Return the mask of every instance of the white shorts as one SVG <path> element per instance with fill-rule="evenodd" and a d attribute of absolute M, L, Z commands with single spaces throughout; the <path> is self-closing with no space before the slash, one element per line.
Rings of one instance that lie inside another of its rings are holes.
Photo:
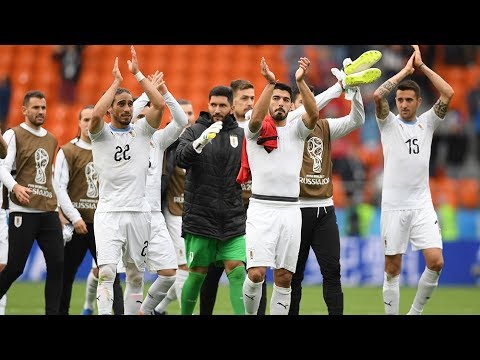
<path fill-rule="evenodd" d="M 150 238 L 151 230 L 151 213 L 150 212 L 108 212 L 104 213 L 96 212 L 94 216 L 94 226 L 98 265 L 111 264 L 117 265 L 123 259 L 123 264 L 126 268 L 127 263 L 134 263 L 139 271 L 145 271 L 146 260 Z"/>
<path fill-rule="evenodd" d="M 177 260 L 177 265 L 187 265 L 186 254 L 185 241 L 181 234 L 182 220 L 182 216 L 178 216 L 174 215 L 166 208 L 164 212 L 164 215 L 168 230 L 171 238 L 175 249 Z"/>
<path fill-rule="evenodd" d="M 294 273 L 296 269 L 297 262 L 301 239 L 301 232 L 302 218 L 300 208 L 298 204 L 287 203 L 250 198 L 249 205 L 247 212 L 246 231 L 246 241 L 247 269 L 251 267 L 270 267 L 276 269 L 282 268 Z"/>
<path fill-rule="evenodd" d="M 2 209 L 0 209 L 0 264 L 4 264 L 3 265 L 7 264 L 8 258 L 8 226 L 7 219 L 6 210 Z"/>
<path fill-rule="evenodd" d="M 151 240 L 148 247 L 147 264 L 148 270 L 151 272 L 157 272 L 158 270 L 171 269 L 177 269 L 177 261 L 173 244 L 163 215 L 161 211 L 152 211 L 152 223 Z"/>
<path fill-rule="evenodd" d="M 381 232 L 381 237 L 384 242 L 384 251 L 385 255 L 389 255 L 406 254 L 409 241 L 413 251 L 421 250 L 431 248 L 443 248 L 442 244 L 441 231 L 437 215 L 433 208 L 422 208 L 424 209 L 382 211 L 380 220 Z"/>

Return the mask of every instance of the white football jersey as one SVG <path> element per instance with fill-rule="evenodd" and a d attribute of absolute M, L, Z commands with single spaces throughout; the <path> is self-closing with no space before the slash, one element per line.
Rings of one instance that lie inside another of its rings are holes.
<path fill-rule="evenodd" d="M 300 117 L 289 122 L 283 127 L 277 127 L 278 141 L 278 148 L 268 153 L 263 146 L 256 143 L 261 130 L 256 134 L 252 134 L 248 126 L 245 129 L 245 135 L 247 138 L 247 149 L 248 159 L 252 176 L 252 193 L 262 195 L 288 197 L 298 197 L 300 189 L 299 180 L 303 158 L 304 144 L 306 137 L 312 132 L 304 124 Z"/>
<path fill-rule="evenodd" d="M 153 135 L 150 142 L 150 162 L 147 174 L 146 196 L 152 211 L 161 211 L 161 185 L 164 156 L 165 150 L 173 143 L 177 140 L 183 130 L 183 127 L 172 120 L 164 129 L 157 130 Z"/>
<path fill-rule="evenodd" d="M 126 129 L 115 129 L 107 123 L 97 134 L 90 134 L 92 142 L 92 149 L 94 165 L 99 177 L 99 199 L 96 212 L 123 211 L 149 211 L 150 207 L 145 196 L 146 176 L 149 165 L 150 141 L 152 135 L 156 130 L 149 125 L 144 117 L 131 125 Z"/>
<path fill-rule="evenodd" d="M 418 209 L 432 206 L 432 200 L 429 185 L 429 164 L 433 134 L 442 119 L 437 116 L 432 108 L 418 117 L 415 122 L 405 122 L 399 117 L 390 112 L 386 119 L 382 121 L 376 118 L 379 127 L 383 149 L 384 165 L 382 200 L 382 210 L 395 210 Z"/>

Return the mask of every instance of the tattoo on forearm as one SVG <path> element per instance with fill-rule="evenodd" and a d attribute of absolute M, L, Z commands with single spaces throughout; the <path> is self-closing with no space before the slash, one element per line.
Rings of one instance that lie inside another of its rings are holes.
<path fill-rule="evenodd" d="M 434 107 L 434 111 L 437 116 L 443 119 L 445 116 L 448 110 L 448 104 L 443 102 L 439 99 L 435 104 Z"/>
<path fill-rule="evenodd" d="M 379 91 L 382 97 L 384 97 L 387 95 L 395 88 L 396 84 L 393 83 L 389 80 L 388 80 L 382 84 L 379 89 Z"/>
<path fill-rule="evenodd" d="M 382 99 L 380 103 L 380 108 L 378 114 L 380 119 L 385 119 L 389 113 L 389 105 L 387 100 L 386 99 Z"/>

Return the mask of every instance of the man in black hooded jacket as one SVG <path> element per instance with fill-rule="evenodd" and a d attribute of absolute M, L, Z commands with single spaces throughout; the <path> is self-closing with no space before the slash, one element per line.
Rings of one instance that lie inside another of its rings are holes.
<path fill-rule="evenodd" d="M 184 204 L 182 219 L 182 234 L 185 240 L 189 274 L 182 291 L 181 308 L 182 315 L 191 315 L 194 310 L 202 284 L 205 278 L 210 263 L 223 262 L 230 285 L 230 298 L 234 314 L 244 315 L 244 307 L 242 293 L 243 282 L 245 278 L 245 264 L 246 260 L 245 247 L 245 210 L 243 204 L 241 187 L 236 181 L 240 168 L 244 130 L 240 128 L 232 113 L 233 97 L 232 88 L 224 86 L 215 86 L 209 94 L 208 112 L 202 112 L 194 125 L 186 129 L 180 138 L 176 153 L 176 160 L 179 167 L 186 169 Z"/>

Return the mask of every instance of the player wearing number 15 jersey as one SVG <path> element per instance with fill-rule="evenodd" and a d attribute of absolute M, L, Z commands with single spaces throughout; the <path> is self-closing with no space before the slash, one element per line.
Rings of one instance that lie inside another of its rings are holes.
<path fill-rule="evenodd" d="M 385 255 L 385 268 L 383 288 L 383 297 L 386 314 L 399 314 L 399 279 L 402 263 L 402 255 L 406 252 L 409 241 L 414 251 L 421 249 L 427 265 L 419 280 L 418 287 L 409 315 L 420 315 L 426 303 L 437 286 L 440 273 L 443 267 L 442 242 L 438 219 L 433 206 L 429 185 L 429 163 L 433 133 L 445 116 L 454 93 L 453 88 L 437 74 L 423 63 L 418 45 L 412 45 L 414 50 L 405 67 L 379 87 L 374 94 L 377 121 L 381 135 L 384 159 L 384 170 L 381 212 L 381 236 L 384 243 Z M 418 84 L 411 80 L 403 80 L 412 73 L 416 70 L 423 73 L 429 79 L 441 95 L 432 108 L 418 117 L 417 111 L 422 101 Z M 398 115 L 394 115 L 390 110 L 386 97 L 396 87 L 395 98 Z"/>

